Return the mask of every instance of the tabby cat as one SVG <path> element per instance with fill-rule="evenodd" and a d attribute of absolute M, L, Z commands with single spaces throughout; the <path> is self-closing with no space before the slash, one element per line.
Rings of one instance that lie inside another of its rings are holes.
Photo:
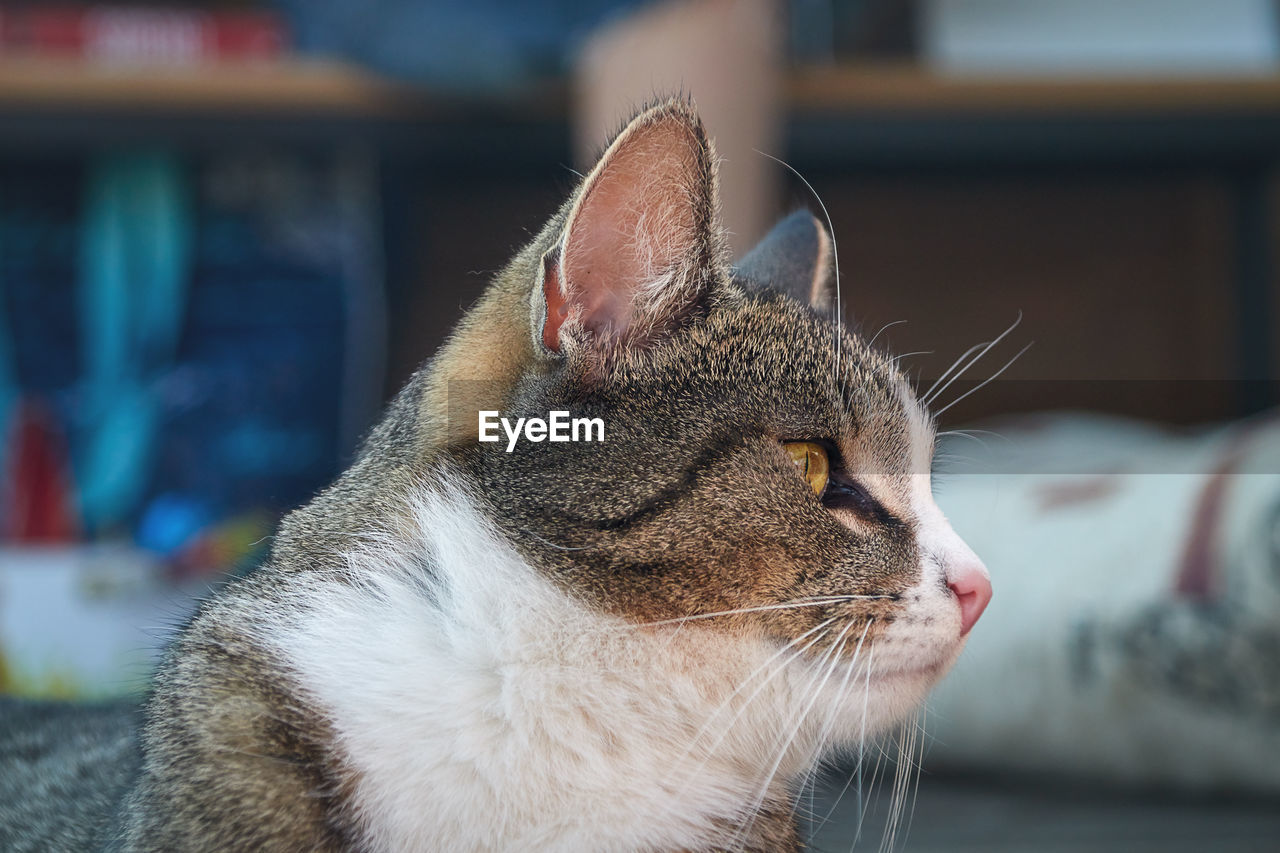
<path fill-rule="evenodd" d="M 156 675 L 137 738 L 127 712 L 61 710 L 50 720 L 28 707 L 9 707 L 0 741 L 0 845 L 6 849 L 511 851 L 792 851 L 803 847 L 795 822 L 794 786 L 826 755 L 880 733 L 914 707 L 954 660 L 991 594 L 984 567 L 950 527 L 930 496 L 933 423 L 892 360 L 840 325 L 831 297 L 832 241 L 809 213 L 791 215 L 734 268 L 726 262 L 712 145 L 690 104 L 673 99 L 645 109 L 621 131 L 563 208 L 495 280 L 437 355 L 408 382 L 345 475 L 282 523 L 268 564 L 215 594 L 173 643 Z M 514 442 L 478 440 L 484 411 L 527 420 L 562 411 L 603 422 L 605 440 L 551 441 L 527 428 Z"/>

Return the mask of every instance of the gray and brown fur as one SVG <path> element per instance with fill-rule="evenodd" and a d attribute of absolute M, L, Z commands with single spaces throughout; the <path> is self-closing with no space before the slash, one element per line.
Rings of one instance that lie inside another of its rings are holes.
<path fill-rule="evenodd" d="M 442 464 L 462 473 L 525 560 L 577 597 L 630 620 L 652 621 L 829 594 L 873 594 L 880 600 L 724 616 L 721 629 L 790 640 L 834 614 L 871 623 L 868 642 L 901 612 L 897 597 L 917 579 L 915 546 L 905 484 L 887 505 L 891 519 L 842 524 L 817 501 L 780 447 L 781 440 L 822 438 L 837 446 L 849 466 L 905 482 L 911 468 L 901 377 L 891 360 L 833 324 L 826 310 L 829 238 L 807 214 L 790 220 L 735 272 L 726 262 L 718 223 L 714 151 L 690 105 L 674 99 L 651 107 L 629 126 L 604 159 L 634 157 L 616 185 L 598 168 L 468 312 L 442 350 L 413 377 L 365 442 L 355 464 L 324 492 L 283 520 L 268 564 L 209 600 L 168 651 L 146 706 L 137 771 L 130 762 L 134 741 L 112 729 L 117 745 L 95 768 L 78 767 L 77 780 L 100 779 L 120 795 L 113 806 L 84 794 L 84 809 L 30 811 L 14 801 L 0 802 L 6 849 L 244 850 L 338 850 L 359 848 L 361 831 L 348 794 L 358 782 L 334 747 L 328 722 L 277 658 L 257 641 L 264 615 L 314 584 L 348 573 L 344 554 L 369 535 L 395 535 L 407 523 L 404 496 Z M 669 280 L 661 300 L 638 300 L 625 329 L 566 316 L 554 347 L 547 347 L 548 298 L 576 299 L 565 269 L 566 231 L 593 202 L 593 186 L 625 193 L 627 180 L 654 180 L 666 206 L 680 209 L 674 245 L 656 248 Z M 597 444 L 481 444 L 476 441 L 476 410 L 495 408 L 512 417 L 563 409 L 606 420 L 607 441 Z M 743 840 L 747 850 L 799 849 L 789 802 L 767 802 Z M 666 159 L 656 168 L 632 141 L 648 134 Z M 24 759 L 7 746 L 0 767 Z"/>

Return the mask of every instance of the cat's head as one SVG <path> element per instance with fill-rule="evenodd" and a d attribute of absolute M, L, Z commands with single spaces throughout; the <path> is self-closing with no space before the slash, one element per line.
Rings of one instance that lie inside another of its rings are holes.
<path fill-rule="evenodd" d="M 933 422 L 893 360 L 841 325 L 830 300 L 831 243 L 824 229 L 807 213 L 790 217 L 734 268 L 727 265 L 718 217 L 715 154 L 690 106 L 672 100 L 644 111 L 621 132 L 563 209 L 508 268 L 450 341 L 432 370 L 431 416 L 449 420 L 439 431 L 440 450 L 467 474 L 502 528 L 533 565 L 591 605 L 637 623 L 697 624 L 700 628 L 790 644 L 814 658 L 838 647 L 846 657 L 875 648 L 870 680 L 886 693 L 912 703 L 947 669 L 991 594 L 985 568 L 947 523 L 930 494 Z M 513 443 L 499 426 L 496 441 L 479 441 L 480 411 L 495 411 L 510 424 L 558 411 L 602 422 L 605 440 L 556 442 L 523 432 Z"/>

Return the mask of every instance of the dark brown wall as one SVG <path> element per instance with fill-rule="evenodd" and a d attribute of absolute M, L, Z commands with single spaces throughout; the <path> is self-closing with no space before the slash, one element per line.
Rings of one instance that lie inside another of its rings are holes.
<path fill-rule="evenodd" d="M 934 351 L 904 360 L 914 374 L 931 381 L 969 346 L 998 334 L 1022 311 L 1022 325 L 968 374 L 984 380 L 1028 342 L 1034 346 L 998 380 L 947 414 L 949 424 L 1004 412 L 1049 408 L 1090 408 L 1182 423 L 1228 418 L 1238 413 L 1236 307 L 1233 279 L 1233 211 L 1226 185 L 1210 175 L 1183 174 L 1131 176 L 1113 173 L 1068 177 L 978 176 L 962 178 L 931 176 L 856 178 L 831 173 L 810 176 L 830 210 L 839 244 L 846 316 L 871 334 L 890 321 L 908 320 L 880 336 L 894 352 Z M 540 174 L 431 184 L 423 182 L 413 194 L 413 284 L 393 290 L 390 382 L 393 389 L 435 347 L 500 266 L 550 214 L 573 181 L 568 172 L 552 167 Z M 973 386 L 957 384 L 942 402 Z"/>

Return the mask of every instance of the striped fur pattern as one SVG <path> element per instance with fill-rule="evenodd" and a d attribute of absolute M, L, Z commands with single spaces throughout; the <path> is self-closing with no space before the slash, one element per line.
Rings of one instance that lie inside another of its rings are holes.
<path fill-rule="evenodd" d="M 158 674 L 141 735 L 141 770 L 103 841 L 119 849 L 783 851 L 800 849 L 792 796 L 822 756 L 885 730 L 913 709 L 961 650 L 961 616 L 946 580 L 953 565 L 976 560 L 939 514 L 928 491 L 933 423 L 889 358 L 834 322 L 827 310 L 830 237 L 811 217 L 793 218 L 736 271 L 727 265 L 718 218 L 714 150 L 690 104 L 675 99 L 648 107 L 623 130 L 568 202 L 497 278 L 440 352 L 403 389 L 349 471 L 282 523 L 269 564 L 211 599 L 174 644 Z M 478 442 L 477 411 L 530 417 L 558 409 L 605 420 L 604 443 Z M 826 506 L 795 471 L 782 442 L 822 440 L 866 501 L 851 508 Z"/>

